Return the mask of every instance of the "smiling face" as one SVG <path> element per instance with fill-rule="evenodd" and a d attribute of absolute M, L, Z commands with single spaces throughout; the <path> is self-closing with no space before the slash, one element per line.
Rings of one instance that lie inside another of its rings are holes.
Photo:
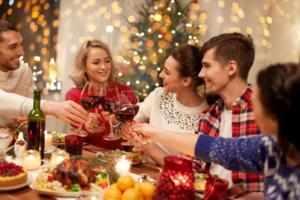
<path fill-rule="evenodd" d="M 89 51 L 87 55 L 86 63 L 86 67 L 85 71 L 90 81 L 93 81 L 101 83 L 107 83 L 108 81 L 109 76 L 111 73 L 111 60 L 107 52 L 103 49 L 99 47 L 92 47 Z"/>
<path fill-rule="evenodd" d="M 169 56 L 165 63 L 165 65 L 164 70 L 160 73 L 159 77 L 163 79 L 163 81 L 164 91 L 170 93 L 176 93 L 176 92 L 181 90 L 183 78 L 179 78 L 179 74 L 176 68 L 178 67 L 178 62 L 171 56 Z"/>
<path fill-rule="evenodd" d="M 6 72 L 10 70 L 15 70 L 19 68 L 20 66 L 20 60 L 19 62 L 20 57 L 24 55 L 23 44 L 23 39 L 19 32 L 15 31 L 6 31 L 1 33 L 1 36 L 3 40 L 0 44 L 0 70 Z"/>
<path fill-rule="evenodd" d="M 224 89 L 227 85 L 229 81 L 229 76 L 227 70 L 227 66 L 221 66 L 219 62 L 214 59 L 214 56 L 215 48 L 213 48 L 206 51 L 202 60 L 202 64 L 203 66 L 198 76 L 204 80 L 206 89 L 205 91 L 207 95 L 220 95 L 220 94 Z"/>

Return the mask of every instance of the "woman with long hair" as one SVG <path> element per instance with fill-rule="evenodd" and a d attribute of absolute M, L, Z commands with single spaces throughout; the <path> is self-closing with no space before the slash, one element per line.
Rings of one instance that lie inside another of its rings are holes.
<path fill-rule="evenodd" d="M 205 109 L 209 106 L 204 95 L 204 81 L 198 75 L 202 68 L 200 51 L 197 47 L 190 45 L 180 45 L 173 50 L 171 54 L 167 59 L 163 70 L 159 76 L 163 81 L 163 87 L 158 87 L 152 92 L 150 94 L 141 105 L 138 113 L 134 120 L 141 123 L 148 123 L 151 125 L 164 130 L 188 133 L 189 135 L 193 135 L 197 129 L 200 116 Z M 164 157 L 167 155 L 184 155 L 183 153 L 175 149 L 156 143 L 150 143 L 144 150 L 146 160 L 160 165 L 164 165 Z M 130 130 L 129 126 L 124 126 L 123 131 L 123 139 L 130 139 Z"/>
<path fill-rule="evenodd" d="M 101 41 L 97 40 L 86 40 L 83 44 L 79 50 L 75 58 L 75 64 L 74 68 L 69 77 L 74 83 L 76 87 L 68 91 L 65 97 L 66 100 L 72 100 L 79 104 L 80 104 L 80 95 L 83 88 L 87 81 L 93 82 L 100 85 L 111 86 L 116 86 L 120 95 L 123 90 L 132 90 L 131 88 L 119 82 L 117 69 L 115 66 L 110 50 L 106 44 Z M 97 110 L 93 109 L 89 111 L 90 115 L 89 121 L 85 124 L 83 128 L 88 132 L 90 132 L 87 137 L 84 138 L 84 141 L 104 148 L 113 150 L 118 148 L 123 150 L 123 146 L 119 144 L 124 140 L 120 139 L 112 141 L 108 141 L 103 139 L 103 135 L 110 133 L 111 128 L 109 124 L 104 118 L 94 114 Z M 105 130 L 97 132 L 101 126 L 101 124 L 105 124 Z M 110 116 L 116 125 L 119 122 L 114 118 L 112 114 L 111 116 Z M 97 114 L 101 114 L 101 110 L 99 110 Z"/>

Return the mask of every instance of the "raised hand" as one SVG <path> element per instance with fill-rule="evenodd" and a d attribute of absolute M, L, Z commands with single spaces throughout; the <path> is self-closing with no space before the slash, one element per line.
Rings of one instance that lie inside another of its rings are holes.
<path fill-rule="evenodd" d="M 68 100 L 70 101 L 58 102 L 53 102 L 47 101 L 43 104 L 42 109 L 45 115 L 50 116 L 48 115 L 53 116 L 63 121 L 71 124 L 76 126 L 80 126 L 81 124 L 85 124 L 88 120 L 88 113 L 84 108 L 73 101 Z"/>
<path fill-rule="evenodd" d="M 92 131 L 92 133 L 94 133 L 101 132 L 105 130 L 105 128 L 103 128 L 101 116 L 97 114 L 93 113 L 89 113 L 89 118 L 86 124 L 85 125 L 86 130 L 91 133 L 90 131 Z"/>

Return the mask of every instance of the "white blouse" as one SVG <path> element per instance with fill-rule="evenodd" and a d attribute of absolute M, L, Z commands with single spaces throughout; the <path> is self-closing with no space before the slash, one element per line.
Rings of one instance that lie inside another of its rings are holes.
<path fill-rule="evenodd" d="M 174 93 L 168 93 L 164 92 L 163 88 L 159 87 L 149 94 L 149 95 L 140 105 L 139 111 L 134 120 L 142 123 L 147 122 L 151 125 L 158 128 L 165 130 L 184 133 L 188 133 L 195 134 L 195 131 L 197 131 L 200 116 L 205 109 L 209 107 L 208 103 L 205 100 L 199 107 L 187 107 L 181 104 L 177 99 L 177 95 Z M 170 155 L 186 155 L 179 151 L 169 147 L 157 143 L 164 151 Z M 150 159 L 147 161 L 151 161 Z"/>

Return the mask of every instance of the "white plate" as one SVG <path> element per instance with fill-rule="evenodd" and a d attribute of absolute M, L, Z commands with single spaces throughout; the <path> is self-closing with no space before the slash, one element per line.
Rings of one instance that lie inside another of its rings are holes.
<path fill-rule="evenodd" d="M 82 193 L 86 193 L 86 191 L 74 192 L 60 192 L 47 190 L 35 189 L 37 192 L 38 193 L 43 195 L 47 195 L 57 197 L 76 197 L 80 195 Z M 102 194 L 103 192 L 104 191 L 100 191 L 98 192 L 88 192 L 88 194 L 97 196 Z"/>
<path fill-rule="evenodd" d="M 61 197 L 76 197 L 80 195 L 82 193 L 87 193 L 91 195 L 100 195 L 102 194 L 104 190 L 96 192 L 89 192 L 85 191 L 75 192 L 63 192 L 47 190 L 42 189 L 38 189 L 36 188 L 37 182 L 35 181 L 33 186 L 34 188 L 37 192 L 37 193 L 45 195 Z"/>
<path fill-rule="evenodd" d="M 5 191 L 5 192 L 19 189 L 24 187 L 28 185 L 32 182 L 33 178 L 32 175 L 28 174 L 27 175 L 27 181 L 26 183 L 15 186 L 9 187 L 2 187 L 1 186 L 0 191 Z"/>

